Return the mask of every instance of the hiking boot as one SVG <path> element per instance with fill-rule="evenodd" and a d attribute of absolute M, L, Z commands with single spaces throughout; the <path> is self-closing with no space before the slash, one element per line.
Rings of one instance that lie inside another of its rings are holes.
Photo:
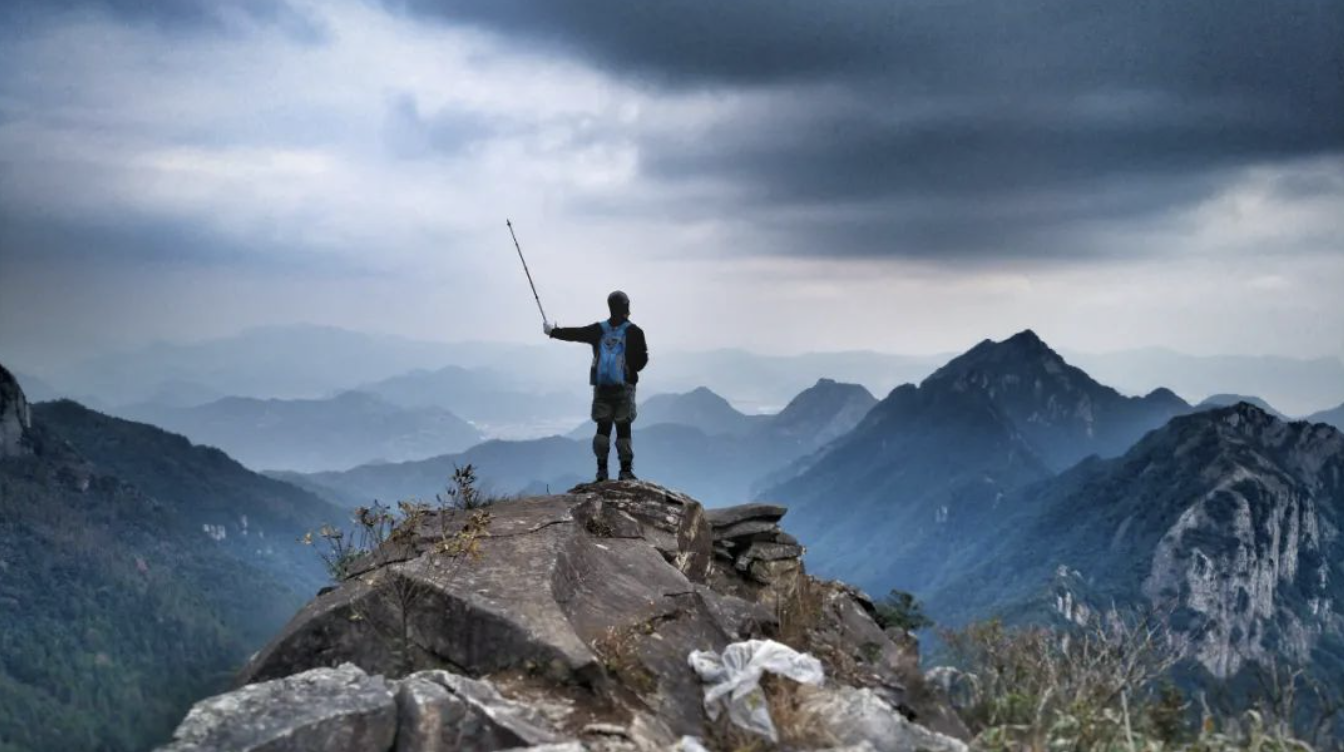
<path fill-rule="evenodd" d="M 619 473 L 618 479 L 624 481 L 634 481 L 639 479 L 634 474 L 631 466 L 623 464 Z"/>
<path fill-rule="evenodd" d="M 609 476 L 607 464 L 603 462 L 598 462 L 595 482 L 600 482 L 609 480 Z"/>

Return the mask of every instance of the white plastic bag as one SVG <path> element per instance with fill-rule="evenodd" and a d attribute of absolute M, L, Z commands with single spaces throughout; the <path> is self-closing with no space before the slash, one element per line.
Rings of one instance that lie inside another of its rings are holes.
<path fill-rule="evenodd" d="M 670 748 L 670 752 L 710 752 L 701 742 L 697 737 L 689 736 L 683 736 Z"/>
<path fill-rule="evenodd" d="M 759 682 L 766 671 L 784 676 L 805 684 L 820 685 L 824 679 L 824 669 L 815 657 L 800 653 L 780 643 L 770 640 L 749 640 L 728 645 L 721 656 L 711 651 L 692 651 L 687 660 L 706 685 L 704 704 L 710 719 L 717 719 L 723 706 L 727 705 L 730 719 L 735 725 L 768 738 L 773 742 L 779 741 Z"/>

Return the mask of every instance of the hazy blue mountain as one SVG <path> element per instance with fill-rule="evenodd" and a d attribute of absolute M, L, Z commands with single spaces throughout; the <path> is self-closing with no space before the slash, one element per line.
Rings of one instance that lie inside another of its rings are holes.
<path fill-rule="evenodd" d="M 64 400 L 21 410 L 21 391 L 0 367 L 0 425 L 21 428 L 22 440 L 0 451 L 0 687 L 0 745 L 8 749 L 139 751 L 163 742 L 192 701 L 227 688 L 238 665 L 272 635 L 326 580 L 321 563 L 295 538 L 339 512 L 312 495 L 248 472 L 216 450 L 200 448 L 152 427 L 109 418 Z"/>
<path fill-rule="evenodd" d="M 657 329 L 649 329 L 651 360 L 648 369 L 641 375 L 640 390 L 647 395 L 685 393 L 704 386 L 749 414 L 778 412 L 797 394 L 815 383 L 820 373 L 841 382 L 861 384 L 874 393 L 885 393 L 898 384 L 924 378 L 947 358 L 943 356 L 914 356 L 864 351 L 812 353 L 784 356 L 765 355 L 737 349 L 703 351 L 662 349 Z M 506 375 L 528 390 L 546 392 L 572 392 L 586 395 L 590 351 L 584 346 L 544 341 L 536 345 L 471 344 L 453 346 L 453 364 L 467 368 L 485 368 Z"/>
<path fill-rule="evenodd" d="M 100 407 L 129 405 L 192 406 L 226 395 L 262 398 L 318 398 L 349 390 L 370 391 L 404 406 L 438 405 L 478 424 L 491 436 L 521 438 L 562 432 L 587 413 L 589 351 L 582 346 L 538 340 L 537 344 L 421 342 L 393 336 L 361 333 L 331 327 L 296 325 L 250 329 L 236 335 L 188 344 L 161 343 L 120 353 L 100 356 L 49 374 L 54 395 L 73 397 Z M 676 393 L 706 386 L 749 412 L 776 412 L 821 374 L 883 394 L 896 384 L 926 377 L 943 358 L 858 351 L 770 356 L 740 350 L 678 351 L 660 349 L 657 331 L 651 331 L 652 361 L 642 385 L 646 393 Z"/>
<path fill-rule="evenodd" d="M 374 394 L 403 407 L 440 407 L 471 421 L 491 437 L 535 436 L 562 426 L 567 427 L 588 412 L 590 395 L 586 384 L 577 383 L 569 390 L 548 391 L 534 381 L 490 368 L 448 366 L 435 370 L 419 369 L 361 386 L 360 390 Z"/>
<path fill-rule="evenodd" d="M 53 375 L 53 383 L 67 394 L 92 394 L 109 404 L 132 404 L 150 401 L 167 384 L 191 384 L 193 389 L 213 390 L 216 394 L 261 397 L 318 397 L 417 368 L 437 368 L 452 362 L 452 347 L 442 343 L 420 342 L 392 336 L 366 334 L 325 326 L 296 325 L 249 329 L 237 335 L 190 344 L 161 343 L 123 353 L 101 356 Z"/>
<path fill-rule="evenodd" d="M 472 464 L 477 470 L 481 488 L 489 493 L 514 494 L 533 484 L 576 482 L 588 479 L 592 457 L 590 444 L 559 437 L 518 441 L 490 440 L 459 453 L 410 462 L 367 464 L 344 471 L 321 472 L 302 475 L 286 473 L 277 476 L 317 492 L 325 492 L 325 498 L 348 507 L 367 505 L 375 500 L 388 503 L 410 498 L 429 499 L 444 491 L 455 468 Z"/>
<path fill-rule="evenodd" d="M 859 424 L 878 401 L 866 388 L 857 384 L 842 383 L 828 378 L 822 378 L 809 388 L 801 392 L 780 411 L 758 425 L 756 430 L 768 433 L 778 440 L 796 443 L 801 454 L 812 451 L 846 434 Z"/>
<path fill-rule="evenodd" d="M 179 379 L 170 379 L 158 383 L 154 391 L 145 400 L 146 405 L 171 408 L 182 408 L 199 406 L 225 398 L 227 394 L 218 389 L 198 383 Z"/>
<path fill-rule="evenodd" d="M 776 413 L 799 393 L 814 384 L 821 373 L 839 382 L 861 384 L 871 392 L 884 394 L 900 384 L 923 379 L 947 358 L 941 355 L 904 355 L 866 351 L 811 353 L 787 356 L 768 356 L 732 349 L 697 352 L 680 351 L 661 355 L 655 346 L 647 382 L 661 392 L 684 392 L 703 385 L 752 413 Z"/>
<path fill-rule="evenodd" d="M 1275 409 L 1266 401 L 1258 397 L 1246 395 L 1222 393 L 1211 395 L 1195 406 L 1195 410 L 1205 410 L 1231 406 L 1244 402 L 1255 406 L 1277 418 L 1286 420 L 1287 416 Z"/>
<path fill-rule="evenodd" d="M 844 384 L 824 377 L 797 395 L 778 413 L 748 415 L 735 408 L 725 399 L 706 387 L 699 387 L 687 393 L 654 395 L 641 403 L 636 424 L 637 431 L 659 424 L 683 425 L 695 428 L 708 435 L 726 435 L 798 444 L 797 454 L 811 451 L 851 430 L 877 401 L 867 389 L 857 384 Z M 593 434 L 591 421 L 582 424 L 568 434 L 571 438 L 585 439 Z"/>
<path fill-rule="evenodd" d="M 918 386 L 900 386 L 874 408 L 854 430 L 803 462 L 800 471 L 784 474 L 762 496 L 791 506 L 786 524 L 810 544 L 809 558 L 821 571 L 880 591 L 893 586 L 920 591 L 943 574 L 940 562 L 971 544 L 971 537 L 1000 514 L 999 505 L 1014 490 L 1048 477 L 1092 453 L 1112 457 L 1125 451 L 1146 432 L 1191 408 L 1166 389 L 1141 398 L 1124 397 L 1068 364 L 1029 330 L 1002 342 L 985 341 L 945 365 Z"/>
<path fill-rule="evenodd" d="M 1233 677 L 1251 662 L 1270 657 L 1312 667 L 1319 677 L 1339 682 L 1344 676 L 1344 618 L 1337 612 L 1344 590 L 1337 563 L 1344 560 L 1344 542 L 1336 533 L 1344 522 L 1344 434 L 1326 425 L 1283 421 L 1252 405 L 1241 403 L 1177 418 L 1147 436 L 1121 458 L 1088 460 L 1067 472 L 1008 498 L 993 530 L 975 550 L 939 563 L 952 574 L 928 592 L 930 611 L 944 624 L 997 615 L 1012 619 L 1079 618 L 1112 606 L 1137 606 L 1168 615 L 1191 661 L 1218 680 Z"/>
<path fill-rule="evenodd" d="M 1069 364 L 1028 329 L 1000 343 L 986 340 L 932 374 L 919 388 L 953 392 L 982 391 L 1024 437 L 1036 452 L 1054 471 L 1062 470 L 1088 455 L 1115 456 L 1125 451 L 1146 432 L 1175 416 L 1190 411 L 1189 405 L 1167 389 L 1158 389 L 1143 397 L 1127 397 L 1091 378 L 1088 374 Z"/>
<path fill-rule="evenodd" d="M 736 409 L 724 398 L 706 387 L 700 386 L 688 392 L 673 394 L 665 393 L 648 396 L 639 402 L 638 415 L 635 425 L 640 430 L 656 425 L 668 424 L 692 427 L 708 435 L 744 435 L 760 424 L 763 416 L 750 416 Z M 585 439 L 593 435 L 593 423 L 587 419 L 568 434 L 570 438 Z"/>
<path fill-rule="evenodd" d="M 1332 409 L 1324 410 L 1313 414 L 1304 419 L 1313 422 L 1323 422 L 1332 425 L 1338 429 L 1344 431 L 1344 404 Z"/>
<path fill-rule="evenodd" d="M 808 544 L 808 560 L 821 574 L 842 578 L 878 593 L 894 587 L 920 592 L 939 568 L 939 562 L 963 544 L 963 538 L 984 522 L 1007 492 L 1050 475 L 1049 468 L 983 391 L 958 392 L 930 390 L 908 385 L 898 388 L 877 405 L 852 432 L 833 443 L 799 475 L 761 493 L 763 499 L 784 504 L 791 508 L 785 526 Z"/>
<path fill-rule="evenodd" d="M 1069 360 L 1102 381 L 1132 394 L 1142 394 L 1158 387 L 1167 387 L 1182 395 L 1189 396 L 1226 393 L 1258 395 L 1292 415 L 1302 415 L 1344 401 L 1344 362 L 1332 357 L 1305 359 L 1271 356 L 1193 356 L 1158 347 L 1103 354 L 1073 352 L 1066 353 Z"/>
<path fill-rule="evenodd" d="M 683 490 L 716 507 L 751 500 L 753 486 L 764 475 L 782 467 L 859 422 L 873 398 L 863 388 L 824 379 L 795 398 L 778 416 L 754 416 L 744 434 L 708 433 L 694 426 L 668 422 L 646 425 L 643 413 L 635 425 L 636 470 L 640 475 Z M 310 489 L 339 504 L 351 506 L 410 497 L 428 498 L 443 489 L 455 466 L 474 465 L 486 489 L 505 494 L 549 489 L 562 489 L 591 478 L 594 467 L 590 441 L 592 428 L 589 423 L 577 437 L 516 441 L 490 441 L 460 453 L 415 462 L 372 464 L 341 472 L 302 474 L 281 473 L 278 477 Z M 720 400 L 710 394 L 704 401 L 712 405 Z"/>
<path fill-rule="evenodd" d="M 195 442 L 218 447 L 251 467 L 313 471 L 351 467 L 375 460 L 398 461 L 423 458 L 464 449 L 482 440 L 478 429 L 450 412 L 436 407 L 406 408 L 393 405 L 376 396 L 359 392 L 346 392 L 329 399 L 289 400 L 230 397 L 196 407 L 172 408 L 143 405 L 131 410 L 129 416 L 183 434 Z"/>
<path fill-rule="evenodd" d="M 723 434 L 740 435 L 749 432 L 757 422 L 754 416 L 749 416 L 737 410 L 725 399 L 707 388 L 702 386 L 682 394 L 658 394 L 647 399 L 640 405 L 638 422 L 646 426 L 661 424 L 674 424 L 691 426 L 711 435 Z"/>
<path fill-rule="evenodd" d="M 493 493 L 509 495 L 536 489 L 559 491 L 592 478 L 594 461 L 589 440 L 554 437 L 520 441 L 489 441 L 460 453 L 414 462 L 363 465 L 347 471 L 277 476 L 322 494 L 332 502 L 349 506 L 366 505 L 376 499 L 386 502 L 409 498 L 429 499 L 444 490 L 455 467 L 471 464 L 476 468 L 482 488 Z M 641 475 L 706 499 L 706 504 L 721 505 L 742 501 L 760 463 L 759 449 L 728 437 L 707 435 L 692 427 L 662 423 L 640 431 L 636 440 L 636 469 Z"/>

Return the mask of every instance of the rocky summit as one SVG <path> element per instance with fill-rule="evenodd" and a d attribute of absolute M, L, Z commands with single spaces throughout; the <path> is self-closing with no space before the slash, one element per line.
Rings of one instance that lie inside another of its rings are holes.
<path fill-rule="evenodd" d="M 411 509 L 380 546 L 341 562 L 342 579 L 309 603 L 242 671 L 238 690 L 197 703 L 163 750 L 201 752 L 209 750 L 398 750 L 664 750 L 690 735 L 712 750 L 735 748 L 751 740 L 723 714 L 712 721 L 705 710 L 704 685 L 687 660 L 693 650 L 722 652 L 731 642 L 771 639 L 821 660 L 826 678 L 819 687 L 768 676 L 763 685 L 782 749 L 963 750 L 966 730 L 947 705 L 923 683 L 912 638 L 877 626 L 872 601 L 852 587 L 807 576 L 801 561 L 802 545 L 777 527 L 785 509 L 765 504 L 710 510 L 685 495 L 645 482 L 606 482 L 577 486 L 566 494 L 516 499 L 473 510 Z"/>

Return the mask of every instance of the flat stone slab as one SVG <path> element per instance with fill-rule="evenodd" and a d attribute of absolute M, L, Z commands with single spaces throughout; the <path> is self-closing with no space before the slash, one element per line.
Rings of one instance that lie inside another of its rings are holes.
<path fill-rule="evenodd" d="M 716 541 L 725 541 L 746 538 L 756 535 L 769 534 L 776 532 L 782 532 L 775 521 L 750 519 L 722 526 L 713 527 L 713 536 Z"/>
<path fill-rule="evenodd" d="M 788 511 L 786 507 L 764 503 L 751 503 L 736 506 L 710 509 L 706 509 L 706 515 L 714 528 L 724 527 L 747 520 L 761 520 L 771 522 L 779 522 Z"/>
<path fill-rule="evenodd" d="M 382 676 L 371 676 L 348 662 L 336 668 L 319 668 L 284 678 L 252 685 L 196 703 L 175 732 L 171 742 L 158 752 L 359 752 L 391 749 L 397 732 L 397 711 L 392 688 Z"/>

